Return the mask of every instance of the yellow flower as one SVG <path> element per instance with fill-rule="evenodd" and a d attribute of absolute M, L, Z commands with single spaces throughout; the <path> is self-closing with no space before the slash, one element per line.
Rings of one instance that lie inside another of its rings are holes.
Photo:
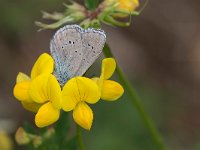
<path fill-rule="evenodd" d="M 42 127 L 47 126 L 53 123 L 59 119 L 60 112 L 61 106 L 61 89 L 56 77 L 51 74 L 53 71 L 54 63 L 53 58 L 49 55 L 45 53 L 44 52 L 37 60 L 32 69 L 31 73 L 31 77 L 29 77 L 25 74 L 24 73 L 20 73 L 18 74 L 16 84 L 14 88 L 14 95 L 22 104 L 26 109 L 37 113 L 35 117 L 35 123 L 38 127 Z"/>
<path fill-rule="evenodd" d="M 100 98 L 100 93 L 97 84 L 90 79 L 85 77 L 74 77 L 67 82 L 63 88 L 62 93 L 62 107 L 64 111 L 69 111 L 73 110 L 73 117 L 76 123 L 85 129 L 90 130 L 93 120 L 93 113 L 91 109 L 86 103 L 93 104 L 97 102 Z"/>
<path fill-rule="evenodd" d="M 16 83 L 13 93 L 16 98 L 21 102 L 25 109 L 29 110 L 30 111 L 37 112 L 37 111 L 41 105 L 33 101 L 30 97 L 29 92 L 28 93 L 32 80 L 33 80 L 38 76 L 43 73 L 50 74 L 53 72 L 54 62 L 52 57 L 46 53 L 45 53 L 41 55 L 40 55 L 33 67 L 31 73 L 31 77 L 25 74 L 20 72 L 17 76 Z"/>
<path fill-rule="evenodd" d="M 40 75 L 32 81 L 29 91 L 29 94 L 32 100 L 38 104 L 41 104 L 41 106 L 37 112 L 37 113 L 35 117 L 35 124 L 39 127 L 44 127 L 49 125 L 55 122 L 59 119 L 61 106 L 61 88 L 55 76 L 51 74 L 42 74 Z"/>
<path fill-rule="evenodd" d="M 116 23 L 121 26 L 126 26 L 126 24 L 119 24 L 123 22 L 120 22 L 114 19 L 115 18 L 122 18 L 130 16 L 135 10 L 139 5 L 139 1 L 137 0 L 105 0 L 104 3 L 107 9 L 108 8 L 114 9 L 113 10 L 111 16 L 115 17 L 113 19 L 112 17 L 108 20 L 112 22 L 110 23 Z"/>
<path fill-rule="evenodd" d="M 95 81 L 99 87 L 101 94 L 101 99 L 109 101 L 113 101 L 119 99 L 117 98 L 121 97 L 124 92 L 124 90 L 122 86 L 118 83 L 114 81 L 110 80 L 108 80 L 113 74 L 115 70 L 116 66 L 116 63 L 114 59 L 112 58 L 105 58 L 102 62 L 102 68 L 100 78 L 93 78 L 93 81 Z"/>
<path fill-rule="evenodd" d="M 130 12 L 134 11 L 139 5 L 139 1 L 137 0 L 106 0 L 104 1 L 108 4 L 112 4 L 117 3 L 117 9 L 125 11 Z"/>
<path fill-rule="evenodd" d="M 118 9 L 127 11 L 131 12 L 135 10 L 139 5 L 139 1 L 137 0 L 119 0 L 117 1 L 119 2 Z"/>

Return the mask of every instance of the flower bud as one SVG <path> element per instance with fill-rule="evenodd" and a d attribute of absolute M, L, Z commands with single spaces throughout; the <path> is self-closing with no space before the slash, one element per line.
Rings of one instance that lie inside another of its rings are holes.
<path fill-rule="evenodd" d="M 19 127 L 16 132 L 15 137 L 16 142 L 21 145 L 23 145 L 28 144 L 31 140 L 31 139 L 28 134 L 29 133 L 25 133 L 27 132 L 21 127 Z"/>
<path fill-rule="evenodd" d="M 116 17 L 126 17 L 134 11 L 139 5 L 139 1 L 137 0 L 105 0 L 104 3 L 105 4 L 108 6 L 116 5 L 116 6 L 115 10 L 119 12 L 113 15 Z"/>
<path fill-rule="evenodd" d="M 43 143 L 43 141 L 42 137 L 38 136 L 37 136 L 33 139 L 32 143 L 33 141 L 33 145 L 36 149 L 37 148 Z"/>

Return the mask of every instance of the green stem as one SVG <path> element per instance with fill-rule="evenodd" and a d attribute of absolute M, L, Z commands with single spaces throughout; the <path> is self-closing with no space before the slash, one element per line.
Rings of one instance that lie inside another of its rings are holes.
<path fill-rule="evenodd" d="M 119 78 L 123 84 L 128 93 L 131 98 L 132 99 L 130 99 L 132 103 L 137 110 L 144 123 L 150 134 L 157 148 L 157 150 L 165 150 L 165 145 L 162 138 L 155 125 L 153 121 L 150 117 L 145 110 L 145 109 L 138 96 L 135 90 L 132 86 L 131 84 L 126 78 L 124 74 L 121 69 L 117 66 L 116 71 L 119 77 Z M 104 55 L 107 57 L 113 57 L 113 55 L 111 51 L 110 50 L 109 46 L 106 44 L 103 50 L 104 50 Z"/>
<path fill-rule="evenodd" d="M 80 125 L 76 125 L 77 131 L 78 142 L 79 146 L 79 150 L 84 150 L 84 147 L 82 137 L 81 130 L 79 126 Z"/>

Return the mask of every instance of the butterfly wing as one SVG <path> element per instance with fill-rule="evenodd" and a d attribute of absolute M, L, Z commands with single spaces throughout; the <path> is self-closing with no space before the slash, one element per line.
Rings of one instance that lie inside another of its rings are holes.
<path fill-rule="evenodd" d="M 80 66 L 83 55 L 82 48 L 83 47 L 82 43 L 82 39 L 81 35 L 82 29 L 77 25 L 67 25 L 57 31 L 54 36 L 50 43 L 50 48 L 51 54 L 54 59 L 55 62 L 54 73 L 56 77 L 62 86 L 71 78 L 73 77 L 79 68 Z"/>
<path fill-rule="evenodd" d="M 92 29 L 82 30 L 82 38 L 83 48 L 82 46 L 83 55 L 81 63 L 78 70 L 77 71 L 75 75 L 78 76 L 82 76 L 94 62 L 99 56 L 102 51 L 103 48 L 106 41 L 106 36 L 104 32 L 105 31 Z"/>

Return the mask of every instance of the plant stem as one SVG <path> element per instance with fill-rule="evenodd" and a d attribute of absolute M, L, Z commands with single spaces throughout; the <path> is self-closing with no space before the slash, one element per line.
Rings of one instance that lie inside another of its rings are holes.
<path fill-rule="evenodd" d="M 76 125 L 77 131 L 77 135 L 79 147 L 79 150 L 84 150 L 84 147 L 82 137 L 81 130 L 79 126 L 80 125 Z"/>
<path fill-rule="evenodd" d="M 162 138 L 153 121 L 150 117 L 145 110 L 145 109 L 139 98 L 139 97 L 129 81 L 126 78 L 124 74 L 121 69 L 117 66 L 116 68 L 116 72 L 119 78 L 123 84 L 128 93 L 131 98 L 132 99 L 130 99 L 133 105 L 137 110 L 140 116 L 149 132 L 152 138 L 154 143 L 157 148 L 157 150 L 165 150 L 165 145 Z M 113 55 L 111 51 L 110 50 L 109 46 L 106 44 L 103 50 L 106 57 L 113 57 Z"/>

